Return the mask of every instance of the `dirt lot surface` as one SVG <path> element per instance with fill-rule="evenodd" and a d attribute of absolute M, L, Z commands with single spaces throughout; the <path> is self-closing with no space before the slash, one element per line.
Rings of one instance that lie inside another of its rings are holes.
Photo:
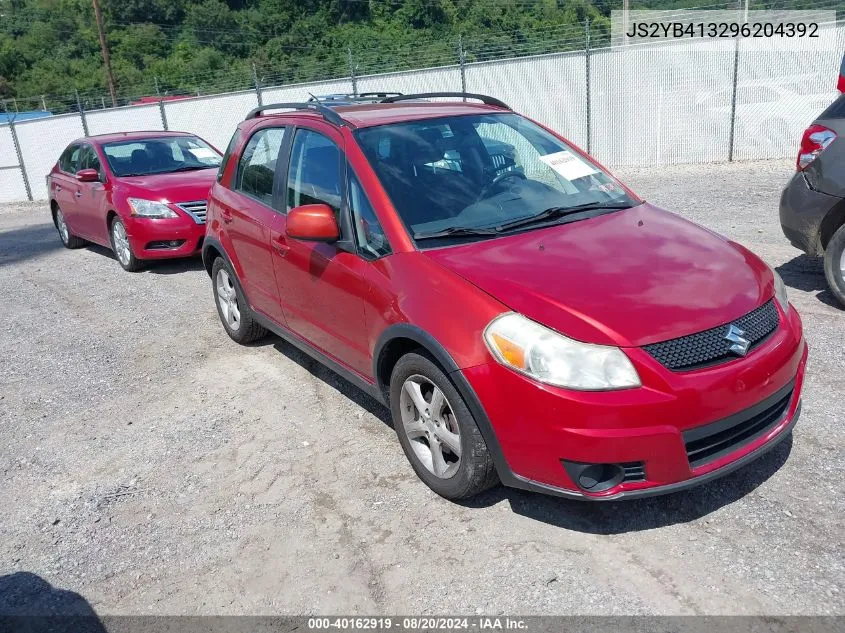
<path fill-rule="evenodd" d="M 800 256 L 781 235 L 777 217 L 777 197 L 792 168 L 788 161 L 618 171 L 644 197 L 744 243 L 780 271 L 804 320 L 811 353 L 802 417 L 792 438 L 757 462 L 714 483 L 668 497 L 595 505 L 499 488 L 464 506 L 434 496 L 413 474 L 399 446 L 385 410 L 356 389 L 275 337 L 248 348 L 229 341 L 217 319 L 208 278 L 198 261 L 158 264 L 139 274 L 124 273 L 105 249 L 64 250 L 42 203 L 0 210 L 0 531 L 0 612 L 37 591 L 22 572 L 33 574 L 56 587 L 79 593 L 101 614 L 461 613 L 636 614 L 845 614 L 845 516 L 844 311 L 833 305 L 819 262 Z"/>

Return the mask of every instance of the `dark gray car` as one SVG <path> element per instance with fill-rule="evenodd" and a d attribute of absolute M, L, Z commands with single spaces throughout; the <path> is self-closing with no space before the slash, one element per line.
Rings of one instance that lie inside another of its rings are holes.
<path fill-rule="evenodd" d="M 812 256 L 823 256 L 825 274 L 831 290 L 838 300 L 845 306 L 845 94 L 843 94 L 824 111 L 804 133 L 798 158 L 796 172 L 782 193 L 780 204 L 780 219 L 784 233 L 793 245 Z"/>

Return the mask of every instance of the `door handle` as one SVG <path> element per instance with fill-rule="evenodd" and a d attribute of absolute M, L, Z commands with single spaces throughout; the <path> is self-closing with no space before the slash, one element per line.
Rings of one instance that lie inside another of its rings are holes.
<path fill-rule="evenodd" d="M 281 257 L 285 257 L 290 249 L 290 247 L 287 243 L 284 237 L 278 235 L 273 241 L 274 246 L 276 251 Z"/>
<path fill-rule="evenodd" d="M 80 191 L 76 191 L 75 194 L 76 197 L 79 198 L 82 196 L 82 192 Z"/>
<path fill-rule="evenodd" d="M 232 222 L 233 221 L 233 217 L 230 211 L 225 210 L 221 210 L 221 218 L 223 222 L 227 224 Z"/>
<path fill-rule="evenodd" d="M 64 189 L 59 185 L 56 185 L 55 188 L 56 192 L 60 192 Z"/>

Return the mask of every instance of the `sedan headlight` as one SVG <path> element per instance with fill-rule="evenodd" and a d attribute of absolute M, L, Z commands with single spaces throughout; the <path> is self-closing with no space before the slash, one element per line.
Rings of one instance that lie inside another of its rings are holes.
<path fill-rule="evenodd" d="M 127 201 L 132 211 L 131 215 L 147 218 L 173 218 L 178 217 L 178 214 L 163 203 L 144 199 L 128 198 Z"/>
<path fill-rule="evenodd" d="M 776 271 L 772 270 L 774 278 L 774 283 L 775 297 L 784 312 L 788 312 L 788 306 L 789 306 L 786 286 L 785 285 L 780 275 Z"/>
<path fill-rule="evenodd" d="M 500 363 L 544 383 L 576 390 L 611 390 L 637 387 L 641 385 L 638 374 L 629 359 L 621 349 L 615 347 L 583 343 L 564 336 L 516 313 L 506 313 L 494 319 L 484 331 L 484 339 L 491 352 Z"/>

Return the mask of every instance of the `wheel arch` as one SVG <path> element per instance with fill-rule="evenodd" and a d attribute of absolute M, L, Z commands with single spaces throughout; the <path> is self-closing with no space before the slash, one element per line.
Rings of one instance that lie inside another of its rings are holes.
<path fill-rule="evenodd" d="M 819 242 L 822 251 L 826 249 L 829 242 L 834 234 L 845 222 L 845 198 L 828 211 L 821 223 L 819 229 Z"/>
<path fill-rule="evenodd" d="M 514 482 L 515 478 L 508 466 L 489 418 L 474 390 L 451 355 L 433 335 L 419 327 L 408 323 L 400 323 L 388 327 L 380 336 L 374 348 L 373 357 L 373 372 L 377 388 L 383 395 L 384 401 L 390 406 L 389 388 L 391 375 L 393 368 L 400 358 L 413 350 L 420 349 L 428 353 L 441 367 L 453 383 L 470 410 L 483 437 L 494 462 L 498 476 L 503 483 Z"/>

